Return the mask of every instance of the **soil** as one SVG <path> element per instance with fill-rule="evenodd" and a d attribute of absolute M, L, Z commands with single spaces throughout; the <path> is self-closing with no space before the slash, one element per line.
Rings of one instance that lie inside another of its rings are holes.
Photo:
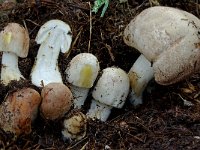
<path fill-rule="evenodd" d="M 188 79 L 171 86 L 161 86 L 152 81 L 144 96 L 144 104 L 136 109 L 127 101 L 122 109 L 113 109 L 110 117 L 107 122 L 94 121 L 90 120 L 88 126 L 86 137 L 79 141 L 63 141 L 61 133 L 62 120 L 54 122 L 50 122 L 46 121 L 39 116 L 32 127 L 32 133 L 29 135 L 22 135 L 13 140 L 10 135 L 0 129 L 0 148 L 9 150 L 16 149 L 88 149 L 148 149 L 199 149 L 200 145 L 200 74 L 195 74 Z M 27 80 L 19 82 L 14 81 L 7 86 L 0 85 L 0 97 L 2 102 L 7 92 L 10 92 L 19 88 L 31 86 L 39 91 L 42 90 L 32 85 L 30 81 L 30 73 L 39 47 L 34 40 L 40 27 L 47 21 L 53 19 L 59 19 L 68 23 L 72 27 L 73 41 L 71 48 L 71 52 L 67 58 L 67 54 L 60 54 L 59 59 L 59 66 L 63 76 L 63 80 L 67 85 L 64 72 L 69 61 L 76 55 L 83 52 L 89 52 L 94 54 L 100 62 L 101 69 L 111 66 L 117 66 L 128 71 L 139 55 L 138 51 L 125 45 L 122 38 L 124 28 L 136 15 L 146 8 L 156 5 L 155 0 L 127 0 L 129 2 L 121 3 L 117 0 L 111 0 L 108 8 L 103 18 L 100 18 L 101 10 L 96 14 L 90 14 L 90 9 L 95 1 L 71 0 L 55 1 L 51 0 L 23 1 L 21 0 L 17 5 L 6 10 L 0 9 L 0 29 L 1 31 L 8 22 L 16 22 L 23 25 L 28 29 L 31 40 L 29 54 L 27 58 L 19 59 L 19 67 L 22 73 Z M 169 6 L 185 10 L 199 17 L 200 5 L 197 0 L 160 0 L 158 5 Z M 86 105 L 82 111 L 86 113 L 91 96 L 89 96 Z M 192 104 L 192 106 L 185 105 L 186 100 Z"/>

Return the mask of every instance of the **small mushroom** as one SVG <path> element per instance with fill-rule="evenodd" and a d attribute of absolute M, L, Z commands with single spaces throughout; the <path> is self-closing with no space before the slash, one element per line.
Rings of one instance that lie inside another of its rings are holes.
<path fill-rule="evenodd" d="M 139 59 L 135 63 L 133 69 L 130 70 L 129 74 L 131 82 L 132 91 L 131 102 L 136 103 L 134 98 L 140 97 L 143 91 L 149 80 L 155 76 L 156 82 L 162 85 L 169 85 L 180 81 L 188 77 L 192 74 L 200 70 L 200 20 L 192 14 L 185 11 L 170 7 L 156 6 L 144 10 L 129 23 L 124 32 L 124 42 L 128 45 L 135 48 L 145 56 L 140 56 Z M 140 79 L 138 80 L 134 79 L 137 74 Z M 142 72 L 147 73 L 146 75 L 141 75 Z M 133 93 L 137 94 L 135 97 Z M 140 81 L 146 81 L 141 83 Z"/>
<path fill-rule="evenodd" d="M 87 128 L 87 120 L 86 115 L 85 115 L 81 112 L 70 113 L 67 117 L 65 117 L 63 124 L 64 127 L 62 131 L 63 139 L 64 141 L 68 139 L 69 140 L 80 140 L 85 137 Z"/>
<path fill-rule="evenodd" d="M 18 67 L 18 56 L 23 58 L 27 57 L 29 48 L 29 37 L 28 33 L 26 29 L 20 25 L 16 23 L 9 23 L 4 29 L 4 30 L 0 32 L 0 51 L 3 51 L 2 59 L 1 76 L 2 83 L 6 85 L 12 80 L 17 80 L 18 82 L 21 78 L 25 79 L 24 78 L 20 71 Z"/>
<path fill-rule="evenodd" d="M 102 74 L 92 92 L 93 99 L 89 110 L 87 114 L 88 117 L 94 119 L 99 119 L 102 121 L 106 121 L 108 118 L 110 114 L 113 107 L 118 108 L 122 108 L 129 92 L 129 88 L 130 84 L 129 78 L 126 72 L 119 68 L 114 67 L 111 67 L 104 69 Z"/>
<path fill-rule="evenodd" d="M 7 132 L 10 132 L 18 136 L 18 135 L 23 134 L 29 134 L 31 131 L 31 125 L 36 118 L 38 113 L 38 108 L 40 104 L 41 100 L 40 94 L 36 91 L 34 89 L 28 88 L 24 88 L 20 90 L 19 90 L 8 95 L 0 106 L 0 128 Z"/>
<path fill-rule="evenodd" d="M 61 74 L 59 71 L 58 64 L 58 60 L 59 52 L 66 53 L 69 51 L 72 39 L 72 34 L 69 25 L 62 21 L 58 20 L 51 20 L 47 22 L 40 28 L 40 29 L 37 35 L 36 40 L 37 44 L 41 44 L 35 62 L 34 66 L 31 73 L 31 79 L 33 84 L 39 87 L 45 86 L 49 83 L 53 82 L 62 83 L 62 79 Z"/>
<path fill-rule="evenodd" d="M 40 108 L 41 116 L 48 120 L 54 120 L 62 118 L 70 109 L 73 103 L 73 97 L 71 92 L 67 86 L 61 83 L 50 83 L 45 86 L 44 87 L 41 92 L 42 102 Z"/>
<path fill-rule="evenodd" d="M 65 72 L 66 72 L 66 77 L 67 81 L 71 84 L 70 88 L 72 92 L 75 99 L 74 100 L 74 108 L 81 108 L 81 107 L 84 103 L 86 98 L 87 98 L 89 90 L 93 85 L 97 77 L 99 70 L 99 63 L 97 59 L 93 54 L 89 53 L 81 53 L 77 55 L 70 61 L 70 62 Z"/>

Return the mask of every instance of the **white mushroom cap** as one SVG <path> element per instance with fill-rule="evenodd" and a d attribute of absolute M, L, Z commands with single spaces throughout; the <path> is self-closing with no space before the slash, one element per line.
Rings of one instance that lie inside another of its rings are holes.
<path fill-rule="evenodd" d="M 39 31 L 38 32 L 37 36 L 35 40 L 37 43 L 38 44 L 42 44 L 44 42 L 48 42 L 50 46 L 54 47 L 54 38 L 49 38 L 50 34 L 54 35 L 55 33 L 53 32 L 59 32 L 60 34 L 59 39 L 56 41 L 59 42 L 60 48 L 62 53 L 67 53 L 69 50 L 71 45 L 72 37 L 71 29 L 69 25 L 64 22 L 60 20 L 58 20 L 54 19 L 56 20 L 51 20 L 47 22 L 43 25 L 41 27 Z M 57 28 L 56 29 L 56 30 L 53 29 Z M 50 40 L 47 40 L 48 39 Z"/>
<path fill-rule="evenodd" d="M 129 78 L 126 72 L 119 68 L 111 67 L 103 70 L 102 76 L 99 79 L 92 93 L 93 98 L 101 103 L 118 108 L 124 107 L 123 106 L 124 104 L 126 99 L 129 92 L 129 88 L 130 84 Z"/>
<path fill-rule="evenodd" d="M 129 24 L 126 28 L 124 32 L 124 40 L 126 44 L 133 47 L 137 49 L 151 62 L 153 62 L 153 64 L 155 79 L 158 83 L 165 85 L 175 83 L 181 80 L 195 72 L 200 70 L 200 45 L 199 47 L 200 36 L 199 32 L 200 26 L 200 20 L 196 17 L 188 12 L 173 8 L 167 7 L 157 6 L 146 9 L 142 12 L 133 20 Z"/>
<path fill-rule="evenodd" d="M 4 29 L 4 30 L 0 32 L 0 51 L 11 52 L 15 54 L 20 57 L 24 58 L 27 57 L 29 48 L 29 36 L 27 30 L 20 25 L 16 23 L 9 23 Z"/>
<path fill-rule="evenodd" d="M 69 64 L 69 65 L 66 70 L 66 77 L 69 83 L 70 83 L 75 86 L 85 88 L 90 88 L 93 86 L 94 82 L 95 81 L 99 71 L 100 67 L 99 68 L 99 63 L 97 59 L 93 54 L 89 53 L 80 53 L 73 58 Z"/>

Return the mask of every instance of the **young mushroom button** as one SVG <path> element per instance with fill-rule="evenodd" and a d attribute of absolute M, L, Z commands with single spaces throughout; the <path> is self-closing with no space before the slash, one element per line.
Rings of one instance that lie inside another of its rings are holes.
<path fill-rule="evenodd" d="M 40 94 L 36 91 L 34 89 L 28 88 L 24 88 L 19 90 L 18 90 L 9 94 L 8 95 L 5 99 L 5 100 L 0 106 L 0 128 L 7 132 L 10 132 L 17 136 L 21 134 L 29 134 L 31 131 L 31 124 L 33 123 L 37 116 L 38 112 L 38 108 L 40 104 L 41 100 Z"/>
<path fill-rule="evenodd" d="M 71 84 L 70 88 L 72 92 L 75 99 L 74 100 L 74 108 L 81 108 L 81 107 L 84 103 L 84 102 L 88 95 L 89 90 L 93 85 L 95 80 L 96 80 L 100 67 L 99 68 L 99 63 L 97 59 L 93 54 L 89 53 L 81 53 L 77 55 L 71 60 L 71 61 L 65 72 L 66 72 L 66 77 L 67 81 Z"/>
<path fill-rule="evenodd" d="M 68 87 L 61 83 L 50 83 L 45 86 L 44 87 L 41 92 L 42 102 L 40 108 L 40 112 L 43 118 L 44 118 L 48 120 L 54 120 L 62 118 L 70 109 L 72 105 L 73 101 L 73 97 L 71 92 Z"/>
<path fill-rule="evenodd" d="M 124 41 L 126 44 L 135 48 L 143 54 L 144 56 L 139 57 L 141 63 L 139 63 L 137 59 L 134 65 L 136 69 L 139 65 L 141 66 L 139 70 L 130 70 L 129 75 L 130 75 L 131 85 L 133 93 L 138 93 L 135 91 L 144 91 L 142 90 L 136 89 L 135 85 L 138 85 L 141 80 L 148 82 L 154 75 L 157 83 L 164 85 L 169 85 L 177 82 L 184 79 L 194 73 L 200 70 L 200 33 L 200 20 L 196 17 L 188 12 L 173 8 L 160 6 L 156 6 L 147 9 L 143 11 L 131 21 L 125 29 L 124 34 Z M 147 73 L 150 75 L 142 75 L 143 79 L 135 80 L 134 74 L 138 75 L 138 71 L 141 72 Z M 147 84 L 146 83 L 140 86 L 143 90 Z M 144 68 L 143 64 L 147 64 Z M 134 99 L 132 99 L 133 103 L 134 103 Z M 134 97 L 132 93 L 132 98 Z M 141 95 L 142 93 L 138 94 Z"/>
<path fill-rule="evenodd" d="M 118 108 L 122 108 L 129 92 L 129 87 L 130 83 L 127 73 L 122 70 L 123 69 L 112 67 L 103 70 L 103 72 L 92 92 L 93 99 L 89 110 L 87 114 L 88 117 L 94 119 L 99 119 L 102 121 L 106 121 L 108 118 L 113 107 Z"/>
<path fill-rule="evenodd" d="M 62 131 L 63 139 L 64 141 L 68 139 L 69 140 L 80 140 L 85 137 L 87 128 L 87 120 L 86 115 L 85 115 L 81 112 L 77 112 L 73 113 L 73 112 L 68 115 L 68 116 L 64 118 L 63 127 L 64 127 Z"/>
<path fill-rule="evenodd" d="M 19 81 L 22 78 L 24 78 L 20 71 L 18 67 L 18 56 L 23 58 L 27 57 L 29 48 L 29 37 L 28 33 L 26 29 L 20 25 L 16 23 L 9 23 L 4 29 L 4 30 L 0 32 L 0 51 L 3 51 L 2 59 L 1 76 L 1 80 L 4 85 L 10 84 L 11 80 L 15 80 Z"/>
<path fill-rule="evenodd" d="M 47 22 L 40 28 L 36 38 L 36 43 L 41 44 L 35 62 L 34 66 L 32 70 L 31 77 L 32 83 L 37 86 L 40 87 L 42 86 L 42 82 L 45 85 L 52 82 L 58 82 L 62 83 L 62 79 L 58 66 L 58 60 L 59 52 L 66 53 L 69 51 L 72 39 L 72 34 L 69 25 L 62 21 L 58 20 L 51 20 Z"/>

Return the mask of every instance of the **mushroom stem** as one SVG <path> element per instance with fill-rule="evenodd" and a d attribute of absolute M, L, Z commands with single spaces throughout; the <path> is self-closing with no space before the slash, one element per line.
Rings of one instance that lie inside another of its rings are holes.
<path fill-rule="evenodd" d="M 93 99 L 89 110 L 86 115 L 87 115 L 88 118 L 97 119 L 98 119 L 104 122 L 107 120 L 111 112 L 112 106 L 109 106 L 105 104 L 99 102 Z"/>
<path fill-rule="evenodd" d="M 43 80 L 43 83 L 46 85 L 51 82 L 53 82 L 62 83 L 62 79 L 61 75 L 59 71 L 58 64 L 57 60 L 59 55 L 60 49 L 60 40 L 59 35 L 62 33 L 58 32 L 55 32 L 55 33 L 48 37 L 48 40 L 42 43 L 39 49 L 37 56 L 35 65 L 32 71 L 32 81 L 36 86 L 40 86 L 41 80 Z"/>
<path fill-rule="evenodd" d="M 39 31 L 35 40 L 36 40 L 37 44 L 40 44 L 40 46 L 37 57 L 36 56 L 35 64 L 32 70 L 31 77 L 32 83 L 37 86 L 39 87 L 44 86 L 50 83 L 54 82 L 58 83 L 62 83 L 62 79 L 61 74 L 59 71 L 58 64 L 58 60 L 59 52 L 66 53 L 69 51 L 72 39 L 71 29 L 70 29 L 69 25 L 64 22 L 60 20 L 51 20 L 42 25 Z M 42 80 L 42 84 L 41 86 L 41 82 Z"/>
<path fill-rule="evenodd" d="M 88 95 L 89 89 L 90 88 L 85 88 L 79 87 L 72 85 L 71 85 L 70 89 L 74 97 L 74 108 L 80 109 L 84 104 L 85 101 Z"/>
<path fill-rule="evenodd" d="M 3 52 L 2 59 L 1 75 L 1 79 L 3 83 L 3 84 L 7 85 L 11 80 L 15 80 L 19 81 L 22 77 L 24 80 L 24 78 L 21 73 L 18 67 L 18 56 L 13 53 L 5 52 Z"/>
<path fill-rule="evenodd" d="M 143 56 L 145 55 L 140 55 L 139 57 L 134 64 L 130 70 L 128 74 L 130 79 L 131 91 L 129 95 L 129 99 L 131 103 L 135 106 L 142 104 L 142 96 L 145 89 L 150 80 L 153 79 L 154 75 L 153 68 L 151 65 L 151 63 Z"/>

